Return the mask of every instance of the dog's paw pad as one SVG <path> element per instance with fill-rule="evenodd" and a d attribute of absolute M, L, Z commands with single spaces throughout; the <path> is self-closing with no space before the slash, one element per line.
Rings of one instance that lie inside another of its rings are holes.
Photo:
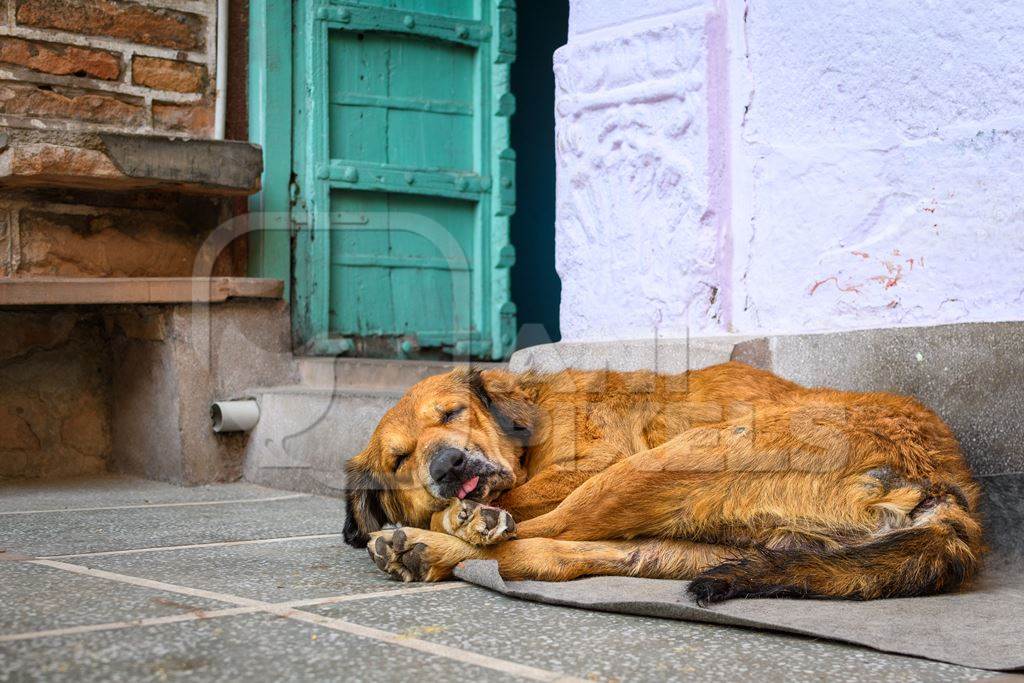
<path fill-rule="evenodd" d="M 368 543 L 367 548 L 370 558 L 380 570 L 387 571 L 387 567 L 390 551 L 387 542 L 382 538 L 377 538 Z"/>
<path fill-rule="evenodd" d="M 419 580 L 416 575 L 403 561 L 403 553 L 405 549 L 406 535 L 399 529 L 377 532 L 372 534 L 367 549 L 370 557 L 376 566 L 395 580 L 406 582 Z"/>
<path fill-rule="evenodd" d="M 502 509 L 467 500 L 461 500 L 454 504 L 447 516 L 445 526 L 448 533 L 474 545 L 489 545 L 514 538 L 516 526 L 511 514 Z"/>
<path fill-rule="evenodd" d="M 433 566 L 427 556 L 427 545 L 420 542 L 414 542 L 402 528 L 374 533 L 366 549 L 376 566 L 395 580 L 406 582 L 430 580 L 430 571 Z"/>
<path fill-rule="evenodd" d="M 393 579 L 404 582 L 444 580 L 450 578 L 453 565 L 472 554 L 473 549 L 462 541 L 449 535 L 410 527 L 372 533 L 367 548 L 368 552 L 375 565 Z"/>

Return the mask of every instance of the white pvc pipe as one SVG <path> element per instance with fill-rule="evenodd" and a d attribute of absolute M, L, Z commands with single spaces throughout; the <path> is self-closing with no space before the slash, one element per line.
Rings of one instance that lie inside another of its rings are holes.
<path fill-rule="evenodd" d="M 249 431 L 258 423 L 260 413 L 257 401 L 251 399 L 214 402 L 211 406 L 211 415 L 213 431 L 217 433 L 241 431 Z"/>
<path fill-rule="evenodd" d="M 215 122 L 214 139 L 223 140 L 225 136 L 226 124 L 227 65 L 228 25 L 228 0 L 218 0 L 217 5 L 216 28 L 216 65 L 215 88 Z"/>

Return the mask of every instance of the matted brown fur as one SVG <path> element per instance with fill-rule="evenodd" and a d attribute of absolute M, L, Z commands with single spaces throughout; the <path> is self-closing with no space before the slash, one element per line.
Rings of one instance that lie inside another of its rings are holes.
<path fill-rule="evenodd" d="M 586 575 L 616 575 L 692 579 L 690 590 L 700 602 L 755 596 L 822 596 L 860 599 L 918 595 L 958 588 L 977 571 L 983 548 L 977 510 L 978 491 L 951 431 L 937 416 L 912 398 L 887 394 L 808 389 L 735 361 L 679 375 L 569 371 L 553 374 L 461 370 L 420 381 L 383 417 L 366 449 L 348 462 L 346 541 L 367 546 L 378 567 L 403 581 L 449 579 L 456 564 L 467 559 L 496 559 L 505 579 L 564 580 Z M 431 474 L 431 460 L 447 449 L 462 452 L 482 474 L 466 501 L 448 493 Z"/>

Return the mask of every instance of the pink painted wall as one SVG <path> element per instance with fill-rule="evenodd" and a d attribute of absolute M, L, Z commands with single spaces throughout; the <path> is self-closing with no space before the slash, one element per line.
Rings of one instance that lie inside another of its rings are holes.
<path fill-rule="evenodd" d="M 828 330 L 1024 318 L 1024 4 L 993 0 L 980 10 L 976 3 L 893 3 L 877 0 L 752 2 L 659 0 L 636 12 L 632 4 L 600 0 L 573 0 L 568 44 L 555 54 L 558 175 L 558 268 L 563 281 L 562 337 L 576 340 L 707 334 Z"/>

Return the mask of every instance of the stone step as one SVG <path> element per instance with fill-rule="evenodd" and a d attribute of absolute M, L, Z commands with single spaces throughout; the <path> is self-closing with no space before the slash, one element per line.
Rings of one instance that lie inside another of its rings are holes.
<path fill-rule="evenodd" d="M 892 328 L 819 334 L 776 335 L 738 343 L 732 357 L 808 386 L 823 386 L 852 391 L 883 391 L 914 396 L 941 416 L 955 432 L 974 473 L 981 476 L 1024 472 L 1024 406 L 1024 322 L 999 322 L 995 323 L 963 323 L 924 327 Z"/>
<path fill-rule="evenodd" d="M 354 387 L 372 387 L 404 390 L 426 377 L 450 371 L 457 364 L 440 361 L 406 361 L 348 358 L 331 358 L 308 357 L 299 359 L 300 380 L 305 386 L 324 389 Z"/>
<path fill-rule="evenodd" d="M 1024 323 L 975 324 L 889 329 L 821 334 L 663 340 L 656 342 L 564 343 L 535 347 L 516 353 L 510 361 L 512 371 L 536 370 L 550 372 L 568 368 L 630 370 L 645 368 L 668 373 L 694 369 L 736 358 L 805 384 L 865 391 L 889 391 L 915 395 L 946 419 L 960 437 L 973 470 L 987 481 L 1024 471 L 1024 458 L 1017 446 L 1024 438 L 1021 410 L 1024 369 Z M 345 460 L 363 450 L 382 414 L 398 400 L 408 386 L 433 372 L 447 371 L 452 363 L 305 358 L 299 360 L 301 384 L 255 391 L 261 403 L 261 420 L 249 438 L 245 467 L 247 481 L 292 490 L 338 495 L 344 486 L 342 471 Z"/>
<path fill-rule="evenodd" d="M 246 481 L 276 488 L 336 496 L 340 495 L 344 487 L 343 466 L 345 461 L 365 448 L 376 425 L 385 412 L 398 401 L 404 392 L 401 388 L 381 387 L 313 388 L 306 386 L 287 386 L 252 391 L 260 406 L 260 420 L 250 435 L 245 455 L 244 476 Z"/>

